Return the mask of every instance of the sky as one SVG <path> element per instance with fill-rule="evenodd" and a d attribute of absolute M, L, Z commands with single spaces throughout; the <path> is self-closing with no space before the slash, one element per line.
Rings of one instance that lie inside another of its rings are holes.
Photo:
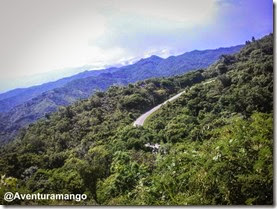
<path fill-rule="evenodd" d="M 257 39 L 273 32 L 273 1 L 267 0 L 126 0 L 0 0 L 0 26 L 1 31 L 0 42 L 0 93 L 14 88 L 31 86 L 78 73 L 84 69 L 93 70 L 102 69 L 108 67 L 129 64 L 141 58 L 157 55 L 165 58 L 171 55 L 177 55 L 188 51 L 232 46 L 244 43 L 253 36 Z"/>

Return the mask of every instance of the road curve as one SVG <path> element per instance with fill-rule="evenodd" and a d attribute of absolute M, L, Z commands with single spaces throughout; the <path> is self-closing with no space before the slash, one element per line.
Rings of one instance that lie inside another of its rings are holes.
<path fill-rule="evenodd" d="M 159 109 L 160 107 L 168 102 L 172 101 L 176 99 L 184 93 L 186 92 L 184 91 L 183 91 L 178 94 L 165 101 L 165 102 L 156 106 L 150 110 L 140 116 L 133 124 L 133 126 L 137 127 L 139 126 L 143 126 L 144 123 L 147 118 L 148 117 L 153 113 Z"/>
<path fill-rule="evenodd" d="M 137 119 L 133 124 L 134 127 L 143 126 L 144 123 L 147 118 L 148 117 L 153 113 L 159 109 L 160 107 L 168 102 L 170 102 L 176 99 L 182 95 L 182 94 L 186 92 L 186 91 L 187 90 L 183 91 L 167 100 L 163 103 L 155 107 L 143 114 L 138 118 Z M 214 79 L 212 80 L 210 80 L 203 83 L 203 85 L 205 85 L 214 81 L 216 80 Z M 192 86 L 190 89 L 194 88 L 196 86 Z"/>

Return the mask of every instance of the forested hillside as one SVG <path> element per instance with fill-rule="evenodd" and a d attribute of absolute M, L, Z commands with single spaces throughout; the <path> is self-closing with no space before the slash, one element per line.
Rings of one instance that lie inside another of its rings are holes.
<path fill-rule="evenodd" d="M 17 191 L 35 193 L 87 193 L 88 200 L 81 202 L 65 202 L 61 204 L 139 205 L 197 205 L 214 204 L 218 205 L 273 204 L 273 35 L 271 34 L 259 40 L 250 42 L 236 55 L 222 55 L 220 60 L 207 69 L 202 69 L 174 77 L 149 79 L 125 86 L 113 86 L 104 92 L 98 92 L 87 100 L 79 101 L 68 107 L 63 107 L 57 112 L 31 125 L 20 133 L 16 140 L 1 148 L 0 155 L 0 173 L 2 177 L 0 185 L 0 198 L 8 191 Z M 143 113 L 181 91 L 188 90 L 175 101 L 165 105 L 151 116 L 144 127 L 133 127 L 132 123 Z M 62 202 L 30 201 L 17 201 L 18 204 L 60 204 Z M 160 145 L 156 150 L 146 146 L 147 143 Z M 2 204 L 8 203 L 0 199 Z"/>
<path fill-rule="evenodd" d="M 33 87 L 11 91 L 4 94 L 0 94 L 0 145 L 14 138 L 20 129 L 50 113 L 57 111 L 59 106 L 66 106 L 71 104 L 78 100 L 88 98 L 96 91 L 105 90 L 112 85 L 124 85 L 146 79 L 166 76 L 179 75 L 191 70 L 207 67 L 214 62 L 223 54 L 231 54 L 237 52 L 241 49 L 242 45 L 231 47 L 212 50 L 195 51 L 189 52 L 176 56 L 172 56 L 166 59 L 163 59 L 157 56 L 153 56 L 139 61 L 131 65 L 124 66 L 120 68 L 112 68 L 96 71 L 89 71 L 56 81 Z"/>

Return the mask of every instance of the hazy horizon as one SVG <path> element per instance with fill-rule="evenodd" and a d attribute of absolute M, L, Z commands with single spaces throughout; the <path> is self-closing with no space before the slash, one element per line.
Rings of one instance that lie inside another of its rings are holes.
<path fill-rule="evenodd" d="M 177 56 L 197 50 L 199 51 L 210 50 L 215 50 L 221 48 L 228 48 L 237 46 L 245 44 L 243 43 L 235 45 L 225 47 L 221 47 L 210 49 L 212 48 L 206 49 L 201 49 L 203 50 L 196 49 L 178 54 L 170 55 L 164 57 L 154 54 L 149 55 L 145 57 L 138 57 L 132 60 L 126 60 L 124 64 L 120 63 L 116 63 L 112 65 L 103 66 L 103 68 L 99 68 L 88 65 L 81 66 L 73 68 L 57 69 L 56 70 L 58 71 L 50 71 L 43 73 L 39 74 L 35 74 L 30 77 L 26 82 L 27 77 L 20 78 L 18 79 L 28 83 L 27 85 L 23 85 L 16 87 L 4 90 L 0 90 L 0 94 L 2 94 L 18 89 L 22 89 L 41 85 L 50 82 L 54 82 L 64 78 L 73 76 L 86 71 L 101 70 L 103 70 L 114 67 L 121 67 L 129 65 L 134 64 L 140 60 L 141 59 L 149 58 L 149 57 L 153 56 L 157 56 L 161 58 L 166 59 L 171 56 Z"/>
<path fill-rule="evenodd" d="M 155 55 L 162 57 L 181 54 L 188 51 L 210 49 L 233 46 L 243 44 L 253 36 L 257 39 L 273 32 L 273 5 L 271 0 L 196 0 L 192 2 L 187 0 L 157 1 L 137 1 L 117 0 L 113 1 L 75 0 L 62 0 L 56 1 L 52 0 L 40 2 L 33 0 L 20 1 L 16 0 L 2 0 L 0 4 L 0 19 L 3 33 L 0 40 L 1 45 L 0 54 L 2 58 L 0 65 L 0 94 L 13 89 L 37 85 L 81 72 L 73 69 L 82 66 L 92 66 L 92 69 L 100 69 L 110 66 L 128 64 L 128 60 L 134 60 Z"/>

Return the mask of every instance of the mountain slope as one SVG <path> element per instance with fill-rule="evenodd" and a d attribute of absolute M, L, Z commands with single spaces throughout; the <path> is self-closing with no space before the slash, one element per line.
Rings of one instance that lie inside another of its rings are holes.
<path fill-rule="evenodd" d="M 223 54 L 230 54 L 238 51 L 242 46 L 238 46 L 226 48 L 221 48 L 213 50 L 195 51 L 190 52 L 177 56 L 172 56 L 166 59 L 163 59 L 157 56 L 153 56 L 141 60 L 134 64 L 117 68 L 100 71 L 90 71 L 79 74 L 76 76 L 71 77 L 54 82 L 54 86 L 62 86 L 54 89 L 51 83 L 28 89 L 24 92 L 13 97 L 0 101 L 4 106 L 15 100 L 29 100 L 10 109 L 8 112 L 0 114 L 0 144 L 5 141 L 6 142 L 13 138 L 21 128 L 43 117 L 47 114 L 56 111 L 59 106 L 66 106 L 80 99 L 84 99 L 90 97 L 96 90 L 105 90 L 112 85 L 123 85 L 150 78 L 176 75 L 181 74 L 190 70 L 207 67 L 219 58 Z M 43 91 L 48 88 L 52 89 L 43 93 L 35 96 L 37 92 Z M 78 76 L 85 78 L 76 79 Z"/>
<path fill-rule="evenodd" d="M 79 203 L 86 205 L 197 205 L 273 205 L 273 34 L 248 44 L 238 54 L 223 56 L 206 70 L 199 70 L 168 78 L 155 78 L 123 86 L 112 86 L 107 91 L 96 93 L 90 98 L 61 109 L 45 119 L 37 121 L 20 134 L 16 140 L 3 147 L 0 151 L 0 174 L 4 175 L 0 191 L 0 200 L 2 204 L 8 204 L 1 199 L 6 192 L 22 191 L 22 193 L 67 193 L 88 194 L 88 199 Z M 133 127 L 133 123 L 137 117 L 176 94 L 184 90 L 188 90 L 174 101 L 163 106 L 145 127 Z M 40 201 L 27 202 L 18 200 L 16 204 L 46 204 Z M 158 149 L 153 149 L 146 144 L 157 144 Z M 48 204 L 58 204 L 49 200 Z M 213 82 L 207 83 L 210 78 Z"/>

